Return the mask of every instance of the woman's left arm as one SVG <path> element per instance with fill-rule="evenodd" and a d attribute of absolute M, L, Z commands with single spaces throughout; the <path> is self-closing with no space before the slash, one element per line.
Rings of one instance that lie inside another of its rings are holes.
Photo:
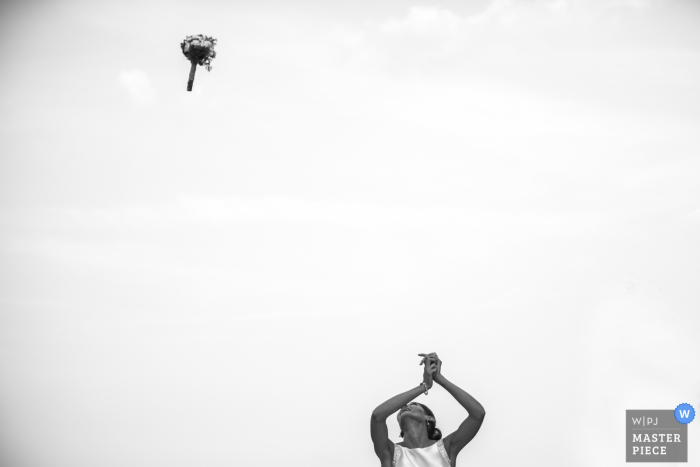
<path fill-rule="evenodd" d="M 435 375 L 433 381 L 443 387 L 465 408 L 469 415 L 460 425 L 456 431 L 445 438 L 444 443 L 451 459 L 455 456 L 472 440 L 479 430 L 485 416 L 485 411 L 482 405 L 473 397 L 465 391 L 446 379 L 441 373 L 441 362 L 436 354 L 429 354 L 424 357 L 430 360 L 434 358 L 437 362 L 437 370 Z"/>

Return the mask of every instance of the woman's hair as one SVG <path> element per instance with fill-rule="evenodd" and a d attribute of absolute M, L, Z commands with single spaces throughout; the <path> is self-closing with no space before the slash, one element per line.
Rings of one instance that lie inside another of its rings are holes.
<path fill-rule="evenodd" d="M 435 426 L 436 424 L 435 417 L 432 411 L 428 407 L 423 404 L 416 402 L 414 402 L 422 407 L 426 414 L 433 418 L 433 420 L 426 420 L 427 426 L 428 438 L 432 440 L 439 440 L 442 438 L 442 434 L 440 430 Z M 403 438 L 405 432 L 401 431 L 399 436 Z"/>

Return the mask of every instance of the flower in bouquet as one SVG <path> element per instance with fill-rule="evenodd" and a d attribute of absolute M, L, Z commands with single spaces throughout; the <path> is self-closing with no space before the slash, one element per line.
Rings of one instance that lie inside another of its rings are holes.
<path fill-rule="evenodd" d="M 216 57 L 216 51 L 214 50 L 217 40 L 212 37 L 199 34 L 200 35 L 187 36 L 180 45 L 183 53 L 187 59 L 191 62 L 191 67 L 187 90 L 191 92 L 197 65 L 205 66 L 208 72 L 211 70 L 211 60 Z"/>

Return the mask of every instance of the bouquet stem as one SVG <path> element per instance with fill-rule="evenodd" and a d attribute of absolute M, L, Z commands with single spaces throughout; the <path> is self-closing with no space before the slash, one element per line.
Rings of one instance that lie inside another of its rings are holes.
<path fill-rule="evenodd" d="M 187 91 L 191 91 L 192 89 L 195 74 L 196 70 L 197 62 L 192 60 L 191 65 L 191 69 L 189 74 L 189 78 L 188 82 Z"/>

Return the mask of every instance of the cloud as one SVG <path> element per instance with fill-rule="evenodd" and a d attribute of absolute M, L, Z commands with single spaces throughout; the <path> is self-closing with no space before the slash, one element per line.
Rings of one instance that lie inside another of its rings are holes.
<path fill-rule="evenodd" d="M 484 10 L 474 15 L 461 16 L 445 8 L 429 6 L 415 6 L 410 8 L 407 16 L 399 19 L 391 18 L 378 25 L 377 29 L 383 33 L 395 35 L 402 34 L 410 34 L 424 36 L 430 34 L 457 36 L 480 25 L 492 24 L 511 28 L 516 25 L 532 30 L 538 30 L 544 25 L 569 28 L 571 22 L 595 16 L 599 22 L 609 16 L 611 11 L 636 10 L 647 10 L 651 8 L 650 0 L 602 0 L 595 2 L 582 2 L 574 0 L 537 0 L 529 2 L 519 2 L 512 0 L 492 0 Z"/>
<path fill-rule="evenodd" d="M 463 224 L 467 215 L 459 210 L 437 207 L 429 209 L 418 209 L 406 207 L 377 205 L 369 203 L 303 200 L 279 196 L 255 198 L 190 196 L 182 195 L 176 202 L 158 206 L 127 206 L 109 209 L 89 209 L 67 208 L 0 210 L 0 226 L 11 228 L 20 226 L 32 230 L 69 232 L 82 231 L 101 231 L 120 232 L 188 225 L 235 225 L 298 224 L 320 224 L 371 229 L 390 226 L 408 226 L 428 228 L 432 226 L 454 226 Z"/>
<path fill-rule="evenodd" d="M 154 103 L 154 92 L 149 78 L 147 74 L 140 70 L 129 70 L 127 71 L 122 71 L 119 75 L 118 80 L 126 91 L 133 103 L 140 106 L 151 105 Z"/>
<path fill-rule="evenodd" d="M 379 26 L 379 29 L 386 34 L 396 34 L 409 33 L 423 35 L 430 33 L 447 34 L 453 34 L 458 32 L 467 22 L 449 10 L 442 8 L 415 6 L 410 8 L 409 13 L 404 19 L 390 19 Z"/>
<path fill-rule="evenodd" d="M 625 7 L 628 8 L 647 9 L 651 7 L 651 0 L 619 0 L 612 3 L 615 6 Z"/>
<path fill-rule="evenodd" d="M 682 216 L 681 217 L 682 220 L 693 222 L 700 222 L 700 209 L 693 211 Z"/>
<path fill-rule="evenodd" d="M 553 237 L 574 233 L 579 234 L 594 231 L 612 222 L 611 215 L 593 215 L 584 213 L 554 214 L 534 210 L 523 213 L 466 209 L 437 205 L 419 208 L 415 207 L 354 202 L 304 200 L 279 196 L 256 198 L 189 196 L 182 196 L 174 202 L 157 206 L 126 206 L 109 209 L 91 209 L 65 208 L 0 210 L 0 226 L 6 230 L 4 250 L 11 250 L 11 239 L 21 239 L 25 245 L 26 232 L 38 232 L 62 238 L 104 233 L 110 236 L 161 231 L 167 229 L 201 226 L 233 226 L 310 225 L 356 229 L 367 232 L 407 231 L 428 233 L 451 232 L 480 232 L 484 235 L 499 235 L 517 224 L 520 237 Z"/>

